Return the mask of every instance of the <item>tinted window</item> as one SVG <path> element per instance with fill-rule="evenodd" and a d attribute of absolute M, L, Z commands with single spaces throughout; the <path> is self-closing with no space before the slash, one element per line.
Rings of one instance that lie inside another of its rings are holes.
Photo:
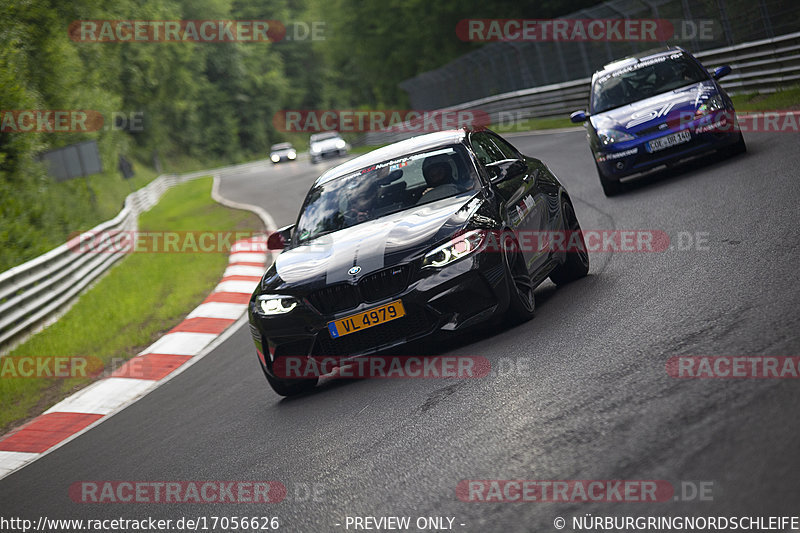
<path fill-rule="evenodd" d="M 499 152 L 503 154 L 503 159 L 515 159 L 519 158 L 519 154 L 517 150 L 506 141 L 498 136 L 489 136 L 497 148 Z"/>
<path fill-rule="evenodd" d="M 406 156 L 377 164 L 325 182 L 312 188 L 306 198 L 298 220 L 295 232 L 297 242 L 301 243 L 331 232 L 346 228 L 393 213 L 473 190 L 477 185 L 477 177 L 463 145 L 457 145 Z"/>
<path fill-rule="evenodd" d="M 472 135 L 472 147 L 479 161 L 484 165 L 507 158 L 487 134 L 481 133 Z"/>

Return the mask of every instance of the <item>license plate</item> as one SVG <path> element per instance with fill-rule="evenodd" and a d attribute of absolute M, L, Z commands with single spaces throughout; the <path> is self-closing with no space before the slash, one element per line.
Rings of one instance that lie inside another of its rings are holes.
<path fill-rule="evenodd" d="M 382 306 L 359 313 L 337 320 L 328 323 L 328 327 L 331 337 L 336 338 L 359 331 L 403 317 L 405 312 L 402 301 L 398 300 Z"/>
<path fill-rule="evenodd" d="M 648 146 L 650 152 L 653 152 L 665 149 L 680 144 L 687 142 L 691 140 L 691 134 L 689 130 L 684 130 L 679 132 L 649 141 Z"/>

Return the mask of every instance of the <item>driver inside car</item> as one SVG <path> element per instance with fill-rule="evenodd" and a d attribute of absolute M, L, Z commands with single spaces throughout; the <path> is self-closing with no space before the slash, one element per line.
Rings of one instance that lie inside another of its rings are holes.
<path fill-rule="evenodd" d="M 422 193 L 421 201 L 429 202 L 455 195 L 461 192 L 460 188 L 456 185 L 449 158 L 443 158 L 433 157 L 427 159 L 423 165 L 423 176 L 428 186 Z"/>

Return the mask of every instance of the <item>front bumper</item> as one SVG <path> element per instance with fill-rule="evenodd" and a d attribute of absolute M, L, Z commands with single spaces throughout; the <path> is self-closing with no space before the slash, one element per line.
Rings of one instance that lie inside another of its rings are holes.
<path fill-rule="evenodd" d="M 459 331 L 486 320 L 506 310 L 508 306 L 508 293 L 501 253 L 477 253 L 440 269 L 419 269 L 416 264 L 410 264 L 410 281 L 403 290 L 376 301 L 361 302 L 354 307 L 334 313 L 323 313 L 316 309 L 307 296 L 294 311 L 285 315 L 266 317 L 255 309 L 255 293 L 249 305 L 250 328 L 264 371 L 274 377 L 272 365 L 278 358 L 286 356 L 345 357 L 369 355 L 440 332 Z M 328 322 L 383 305 L 401 299 L 407 313 L 404 317 L 334 339 L 330 336 L 327 326 Z"/>
<path fill-rule="evenodd" d="M 339 149 L 326 150 L 319 152 L 310 154 L 313 159 L 323 159 L 328 158 L 341 157 L 347 155 L 347 148 Z"/>
<path fill-rule="evenodd" d="M 680 127 L 648 134 L 630 141 L 622 142 L 612 150 L 592 150 L 598 167 L 607 178 L 621 178 L 643 172 L 662 165 L 732 145 L 738 141 L 740 134 L 737 124 L 731 122 L 729 117 L 734 115 L 732 110 L 718 115 L 709 115 L 692 121 Z M 651 151 L 647 145 L 650 141 L 685 130 L 689 130 L 691 137 L 689 141 L 663 150 Z"/>

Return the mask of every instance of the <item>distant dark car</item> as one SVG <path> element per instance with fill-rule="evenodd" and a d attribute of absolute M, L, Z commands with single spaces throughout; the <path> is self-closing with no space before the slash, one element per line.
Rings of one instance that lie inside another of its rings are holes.
<path fill-rule="evenodd" d="M 720 66 L 710 75 L 695 57 L 679 46 L 654 51 L 646 52 L 608 64 L 592 78 L 589 114 L 579 110 L 570 116 L 575 123 L 586 122 L 589 143 L 604 193 L 609 197 L 621 191 L 621 178 L 711 150 L 721 150 L 731 155 L 746 152 L 746 144 L 736 122 L 734 107 L 730 98 L 717 81 L 731 71 L 729 66 Z"/>
<path fill-rule="evenodd" d="M 534 311 L 534 288 L 549 276 L 558 285 L 587 275 L 589 259 L 570 196 L 554 174 L 540 160 L 523 155 L 508 142 L 490 131 L 459 130 L 432 133 L 383 147 L 331 169 L 316 180 L 303 203 L 297 222 L 272 234 L 267 242 L 270 249 L 283 249 L 260 282 L 249 303 L 249 319 L 260 363 L 270 385 L 281 395 L 295 395 L 314 387 L 318 380 L 288 380 L 274 372 L 275 362 L 284 356 L 363 356 L 441 331 L 461 332 L 491 318 L 520 322 L 532 318 Z M 521 232 L 564 231 L 579 237 L 578 251 L 519 245 Z"/>
<path fill-rule="evenodd" d="M 285 143 L 273 144 L 270 149 L 270 158 L 274 165 L 284 160 L 289 161 L 293 161 L 297 158 L 297 154 L 291 143 Z"/>
<path fill-rule="evenodd" d="M 309 152 L 312 163 L 318 163 L 322 158 L 343 156 L 347 154 L 349 147 L 346 141 L 342 139 L 339 133 L 335 131 L 329 131 L 327 132 L 317 133 L 310 136 L 309 147 Z"/>

